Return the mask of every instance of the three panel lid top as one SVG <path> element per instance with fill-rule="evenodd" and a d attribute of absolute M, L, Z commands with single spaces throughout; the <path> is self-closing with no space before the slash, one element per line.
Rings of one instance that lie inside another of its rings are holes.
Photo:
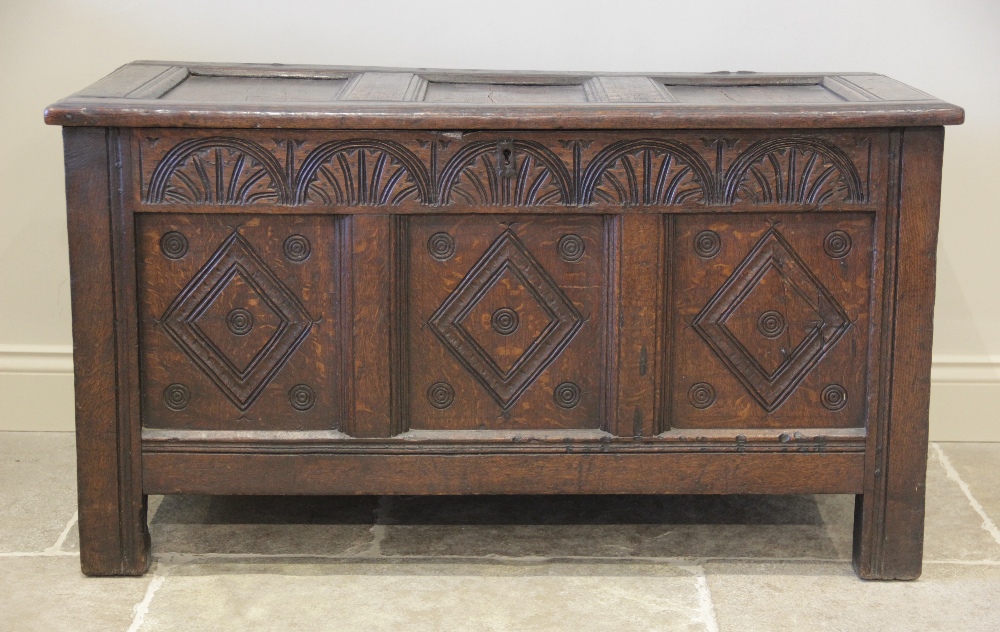
<path fill-rule="evenodd" d="M 45 121 L 53 125 L 362 129 L 674 129 L 780 127 L 872 127 L 959 124 L 964 121 L 964 110 L 886 76 L 868 73 L 771 74 L 753 73 L 669 74 L 514 72 L 245 64 L 241 65 L 173 62 L 139 61 L 123 66 L 99 82 L 46 108 Z"/>

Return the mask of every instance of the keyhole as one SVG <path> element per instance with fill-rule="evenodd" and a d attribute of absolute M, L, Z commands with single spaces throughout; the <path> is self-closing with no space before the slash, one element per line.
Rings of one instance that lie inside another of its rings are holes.
<path fill-rule="evenodd" d="M 515 175 L 513 144 L 512 141 L 499 141 L 497 148 L 497 170 L 501 176 L 508 177 Z"/>

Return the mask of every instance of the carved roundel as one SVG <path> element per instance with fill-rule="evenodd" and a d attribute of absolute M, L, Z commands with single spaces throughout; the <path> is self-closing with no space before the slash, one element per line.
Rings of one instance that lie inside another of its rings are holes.
<path fill-rule="evenodd" d="M 431 405 L 439 409 L 445 409 L 451 406 L 454 401 L 455 396 L 455 392 L 452 386 L 446 382 L 436 382 L 430 386 L 427 392 L 428 399 Z"/>
<path fill-rule="evenodd" d="M 571 409 L 577 406 L 581 399 L 581 391 L 578 385 L 572 382 L 563 382 L 556 387 L 553 394 L 556 404 L 563 408 Z"/>
<path fill-rule="evenodd" d="M 290 389 L 288 395 L 291 406 L 296 410 L 302 412 L 306 411 L 313 407 L 315 400 L 315 393 L 312 388 L 305 384 L 297 384 Z"/>
<path fill-rule="evenodd" d="M 568 234 L 562 236 L 557 245 L 557 251 L 560 257 L 565 261 L 573 263 L 580 260 L 583 256 L 585 252 L 585 244 L 582 238 L 575 234 Z"/>
<path fill-rule="evenodd" d="M 845 231 L 836 230 L 831 232 L 826 237 L 823 245 L 825 253 L 832 258 L 839 259 L 845 257 L 852 250 L 852 242 L 849 235 Z"/>
<path fill-rule="evenodd" d="M 780 312 L 771 310 L 762 313 L 758 319 L 757 324 L 758 331 L 765 337 L 771 339 L 779 337 L 786 330 L 786 323 L 784 317 Z"/>
<path fill-rule="evenodd" d="M 307 260 L 311 254 L 311 245 L 308 239 L 302 235 L 297 234 L 289 236 L 284 242 L 283 247 L 283 253 L 288 260 L 294 263 L 301 263 Z"/>
<path fill-rule="evenodd" d="M 188 242 L 186 238 L 182 233 L 175 231 L 171 231 L 164 234 L 160 240 L 160 247 L 162 252 L 167 258 L 176 260 L 184 257 L 188 251 Z"/>
<path fill-rule="evenodd" d="M 698 256 L 706 259 L 715 257 L 721 251 L 721 240 L 719 236 L 716 232 L 709 230 L 704 230 L 697 234 L 694 240 L 694 250 Z"/>
<path fill-rule="evenodd" d="M 175 383 L 168 386 L 164 391 L 164 401 L 167 407 L 173 410 L 178 411 L 182 410 L 190 403 L 191 395 L 189 389 L 181 383 Z"/>
<path fill-rule="evenodd" d="M 456 248 L 454 239 L 448 232 L 439 232 L 434 234 L 428 239 L 427 248 L 431 256 L 438 261 L 445 261 L 451 258 L 454 254 Z"/>
<path fill-rule="evenodd" d="M 252 314 L 244 308 L 237 308 L 230 311 L 227 317 L 227 326 L 234 335 L 241 336 L 248 334 L 253 329 L 254 321 Z"/>
<path fill-rule="evenodd" d="M 705 409 L 713 405 L 716 400 L 716 392 L 714 388 L 711 384 L 704 382 L 700 382 L 692 385 L 688 392 L 688 397 L 692 406 L 699 409 Z"/>
<path fill-rule="evenodd" d="M 492 328 L 498 333 L 502 335 L 511 335 L 516 331 L 519 325 L 519 316 L 515 310 L 508 308 L 500 308 L 493 313 L 491 320 Z"/>
<path fill-rule="evenodd" d="M 832 411 L 838 411 L 844 408 L 847 404 L 848 396 L 846 389 L 842 386 L 838 384 L 829 384 L 821 391 L 821 402 L 824 407 Z"/>

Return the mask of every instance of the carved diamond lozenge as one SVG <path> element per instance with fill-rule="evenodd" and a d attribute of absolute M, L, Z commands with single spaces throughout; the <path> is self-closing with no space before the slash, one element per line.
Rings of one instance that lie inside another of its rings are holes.
<path fill-rule="evenodd" d="M 788 398 L 805 377 L 850 327 L 849 316 L 775 228 L 771 228 L 762 238 L 710 301 L 695 318 L 692 325 L 765 410 L 772 413 Z M 788 321 L 789 329 L 800 333 L 783 335 L 784 327 L 776 333 L 774 344 L 781 345 L 780 362 L 762 356 L 748 348 L 767 349 L 737 332 L 750 330 L 740 321 L 753 317 L 749 309 L 740 309 L 745 303 L 779 301 L 779 297 L 799 315 L 796 322 Z"/>
<path fill-rule="evenodd" d="M 584 319 L 573 304 L 515 234 L 508 228 L 495 240 L 458 286 L 430 318 L 430 328 L 457 359 L 486 389 L 503 410 L 508 410 L 569 343 L 582 326 Z M 512 362 L 493 357 L 484 347 L 484 343 L 469 331 L 463 323 L 476 306 L 502 279 L 519 284 L 546 315 L 547 322 L 523 353 Z"/>
<path fill-rule="evenodd" d="M 194 362 L 240 410 L 247 410 L 309 333 L 314 321 L 301 303 L 267 266 L 243 237 L 234 231 L 218 249 L 167 309 L 161 320 L 166 332 Z M 199 323 L 217 299 L 236 278 L 249 286 L 257 296 L 263 313 L 277 322 L 276 330 L 256 352 L 248 363 L 230 357 Z"/>

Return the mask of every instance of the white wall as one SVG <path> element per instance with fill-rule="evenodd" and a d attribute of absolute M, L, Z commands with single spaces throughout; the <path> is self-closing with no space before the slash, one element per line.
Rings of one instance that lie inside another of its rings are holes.
<path fill-rule="evenodd" d="M 886 74 L 967 108 L 967 123 L 947 130 L 936 321 L 932 433 L 935 439 L 1000 440 L 1000 298 L 995 275 L 1000 266 L 1000 209 L 992 191 L 1000 172 L 990 158 L 1000 131 L 1000 3 L 996 0 L 843 0 L 822 3 L 799 0 L 734 0 L 667 2 L 373 0 L 369 2 L 175 0 L 156 2 L 132 0 L 0 0 L 0 428 L 70 428 L 72 403 L 67 355 L 71 338 L 60 129 L 42 126 L 43 106 L 81 88 L 132 59 L 306 63 L 475 68 L 630 71 L 872 71 Z"/>

